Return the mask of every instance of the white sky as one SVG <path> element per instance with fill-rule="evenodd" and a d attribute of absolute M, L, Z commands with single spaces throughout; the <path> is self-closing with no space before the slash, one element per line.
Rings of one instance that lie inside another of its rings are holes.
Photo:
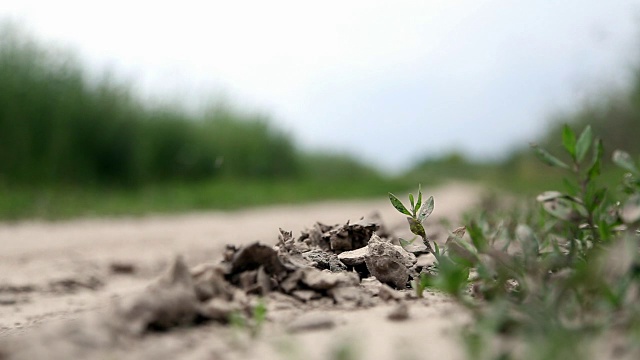
<path fill-rule="evenodd" d="M 401 169 L 417 159 L 458 148 L 474 157 L 496 157 L 516 145 L 527 142 L 543 131 L 550 113 L 567 107 L 600 86 L 621 82 L 640 49 L 640 0 L 545 0 L 293 1 L 283 0 L 135 1 L 3 0 L 0 4 L 0 17 L 15 19 L 42 40 L 75 50 L 87 67 L 97 72 L 107 69 L 130 81 L 143 95 L 178 100 L 191 107 L 209 99 L 226 98 L 232 103 L 270 114 L 276 126 L 291 132 L 303 148 L 344 150 L 386 168 Z"/>

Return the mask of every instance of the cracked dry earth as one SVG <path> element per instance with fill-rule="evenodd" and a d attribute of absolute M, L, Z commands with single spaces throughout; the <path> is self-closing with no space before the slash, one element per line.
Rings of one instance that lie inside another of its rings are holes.
<path fill-rule="evenodd" d="M 429 254 L 416 256 L 397 247 L 397 236 L 408 237 L 406 220 L 384 199 L 374 201 L 321 203 L 302 206 L 281 206 L 231 212 L 218 212 L 122 219 L 80 220 L 52 223 L 36 221 L 0 225 L 0 359 L 400 359 L 463 359 L 466 357 L 456 331 L 469 320 L 468 314 L 444 295 L 427 292 L 418 300 L 406 286 L 411 277 L 433 264 Z M 435 211 L 426 223 L 430 238 L 443 243 L 449 231 L 461 225 L 458 216 L 479 200 L 480 189 L 466 184 L 452 184 L 426 191 L 436 199 Z M 256 310 L 265 307 L 266 321 L 257 320 Z M 448 219 L 450 228 L 439 226 L 439 219 Z"/>

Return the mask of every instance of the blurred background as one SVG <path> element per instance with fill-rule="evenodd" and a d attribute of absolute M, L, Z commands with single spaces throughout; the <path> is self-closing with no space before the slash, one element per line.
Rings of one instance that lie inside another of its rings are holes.
<path fill-rule="evenodd" d="M 489 0 L 407 1 L 266 1 L 94 2 L 19 0 L 4 0 L 0 5 L 0 219 L 58 218 L 236 208 L 268 204 L 384 196 L 387 191 L 401 191 L 457 179 L 477 181 L 500 190 L 531 194 L 551 187 L 562 178 L 531 157 L 528 142 L 540 143 L 553 152 L 560 150 L 561 126 L 568 122 L 578 133 L 589 123 L 603 140 L 608 154 L 620 147 L 638 158 L 640 144 L 640 1 L 570 0 L 559 2 Z M 605 167 L 605 180 L 621 174 Z"/>

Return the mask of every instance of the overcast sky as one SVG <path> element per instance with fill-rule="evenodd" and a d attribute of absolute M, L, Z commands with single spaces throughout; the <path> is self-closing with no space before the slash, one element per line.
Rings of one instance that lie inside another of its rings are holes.
<path fill-rule="evenodd" d="M 286 0 L 133 1 L 3 0 L 0 4 L 0 16 L 15 19 L 42 40 L 75 50 L 87 67 L 97 72 L 107 69 L 128 80 L 145 96 L 178 100 L 190 106 L 208 99 L 224 98 L 237 105 L 269 114 L 277 126 L 290 132 L 304 148 L 346 151 L 385 168 L 399 169 L 424 156 L 434 156 L 456 148 L 474 157 L 495 157 L 543 132 L 550 114 L 569 107 L 599 87 L 622 82 L 640 49 L 640 0 L 532 0 L 314 1 Z"/>

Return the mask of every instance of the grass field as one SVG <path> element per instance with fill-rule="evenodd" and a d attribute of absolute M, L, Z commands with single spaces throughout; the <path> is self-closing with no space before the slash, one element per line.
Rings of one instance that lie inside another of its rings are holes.
<path fill-rule="evenodd" d="M 245 180 L 204 181 L 189 183 L 175 183 L 159 185 L 151 185 L 136 189 L 110 188 L 65 188 L 35 189 L 31 187 L 19 188 L 0 188 L 0 220 L 16 220 L 30 218 L 59 219 L 83 217 L 138 215 L 157 213 L 172 213 L 202 210 L 228 210 L 275 204 L 290 204 L 337 199 L 343 200 L 382 197 L 389 190 L 401 192 L 409 188 L 409 184 L 399 180 L 379 178 L 362 181 L 334 181 L 330 182 L 307 180 L 250 181 Z"/>

